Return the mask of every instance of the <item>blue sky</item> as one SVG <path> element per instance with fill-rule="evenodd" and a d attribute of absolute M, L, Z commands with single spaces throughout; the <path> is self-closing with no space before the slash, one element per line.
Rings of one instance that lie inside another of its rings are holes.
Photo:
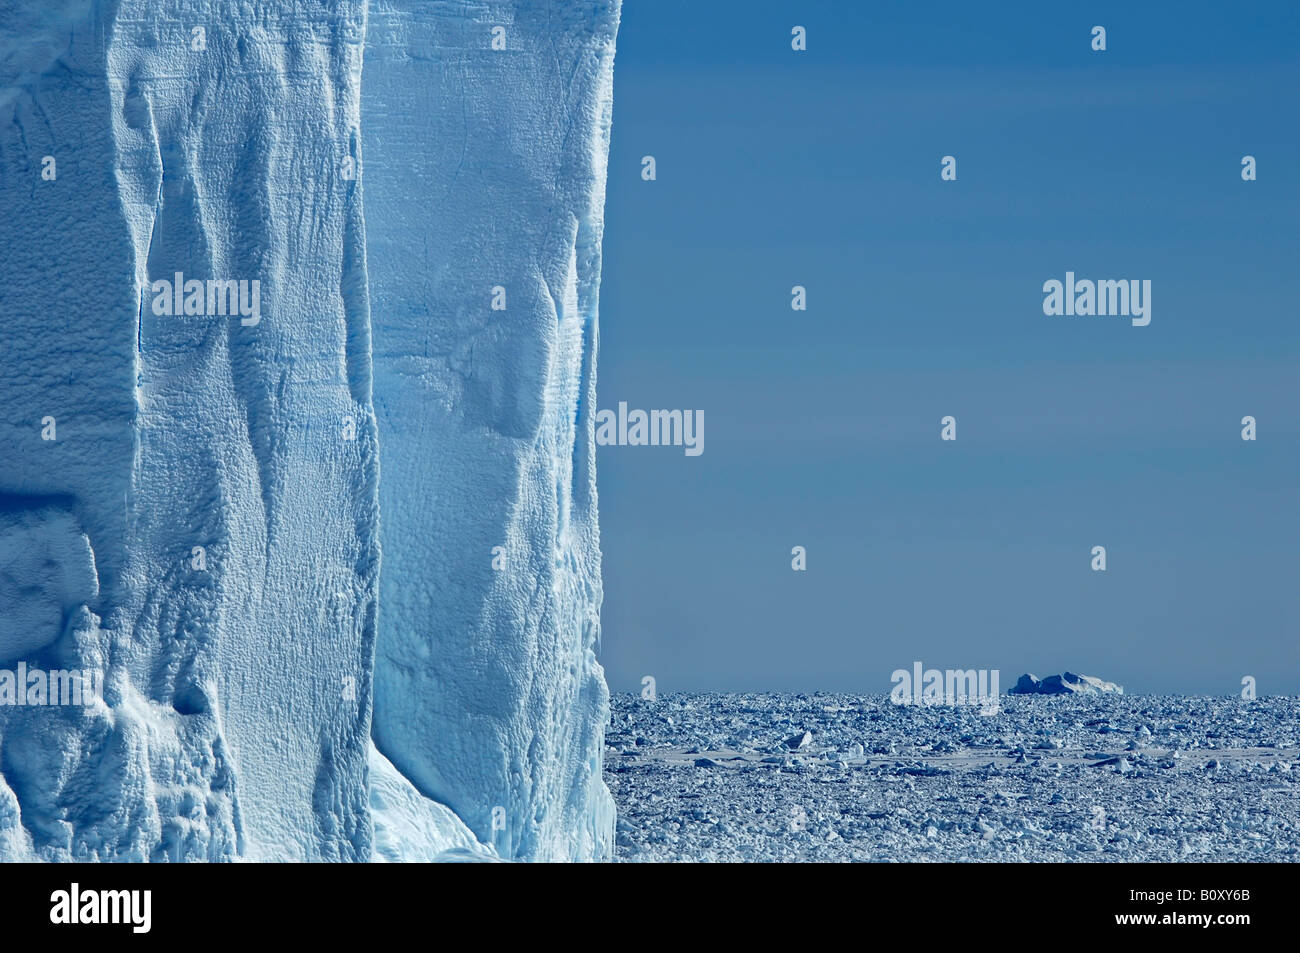
<path fill-rule="evenodd" d="M 1299 402 L 1300 302 L 1300 4 L 1107 4 L 721 3 L 626 0 L 619 38 L 601 295 L 600 407 L 704 409 L 705 453 L 692 458 L 671 447 L 600 447 L 598 461 L 605 585 L 603 661 L 613 690 L 635 690 L 649 673 L 662 690 L 888 691 L 893 669 L 926 666 L 1001 669 L 1004 690 L 1021 671 L 1094 673 L 1140 692 L 1235 693 L 1250 674 L 1263 694 L 1300 694 Z M 1080 277 L 1151 279 L 1152 324 L 1139 329 L 1121 317 L 1045 317 L 1042 284 L 1070 269 Z M 940 417 L 957 417 L 958 441 L 940 442 Z M 790 51 L 793 25 L 808 28 L 808 52 Z M 808 287 L 808 311 L 791 311 L 790 288 Z M 940 181 L 941 156 L 957 157 L 957 181 Z M 808 571 L 791 571 L 791 546 L 807 547 Z M 1092 546 L 1107 547 L 1107 572 L 1090 571 Z M 1259 440 L 1241 441 L 1241 417 L 1257 417 Z M 1107 52 L 1090 50 L 1093 25 L 1107 27 Z M 1241 157 L 1257 158 L 1258 181 L 1241 181 Z M 641 156 L 656 156 L 658 179 L 641 181 Z"/>

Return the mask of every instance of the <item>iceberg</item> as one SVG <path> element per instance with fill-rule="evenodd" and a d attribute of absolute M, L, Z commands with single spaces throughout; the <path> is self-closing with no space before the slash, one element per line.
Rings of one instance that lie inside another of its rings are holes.
<path fill-rule="evenodd" d="M 103 861 L 597 859 L 610 856 L 614 808 L 599 773 L 608 698 L 594 650 L 599 633 L 600 575 L 592 432 L 601 224 L 618 2 L 434 4 L 340 0 L 234 6 L 204 0 L 0 2 L 0 207 L 11 230 L 0 273 L 0 667 L 100 672 L 103 694 L 83 706 L 0 704 L 0 860 Z M 505 310 L 478 307 L 504 287 Z"/>
<path fill-rule="evenodd" d="M 1073 694 L 1101 694 L 1108 693 L 1123 694 L 1123 686 L 1093 676 L 1079 675 L 1067 671 L 1059 675 L 1053 675 L 1041 680 L 1031 674 L 1022 674 L 1014 687 L 1009 690 L 1007 694 L 1039 694 L 1050 695 Z"/>

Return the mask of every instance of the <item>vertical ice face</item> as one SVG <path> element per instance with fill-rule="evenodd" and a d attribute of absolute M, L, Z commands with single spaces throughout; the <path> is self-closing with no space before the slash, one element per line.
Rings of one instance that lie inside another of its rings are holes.
<path fill-rule="evenodd" d="M 377 457 L 370 394 L 368 310 L 359 188 L 344 170 L 357 151 L 364 5 L 360 0 L 317 0 L 258 6 L 208 0 L 0 1 L 0 207 L 6 221 L 6 254 L 0 257 L 0 622 L 0 668 L 99 669 L 106 675 L 103 701 L 80 707 L 0 706 L 0 856 L 63 859 L 367 859 L 372 837 L 366 778 L 378 567 Z"/>
<path fill-rule="evenodd" d="M 250 4 L 216 0 L 0 0 L 0 206 L 6 242 L 0 261 L 0 860 L 426 859 L 476 856 L 490 842 L 505 856 L 544 859 L 608 857 L 614 809 L 599 772 L 608 699 L 596 656 L 600 591 L 592 422 L 596 315 L 617 2 L 385 3 L 367 13 L 365 0 Z M 103 694 L 77 706 L 6 701 L 6 670 L 102 672 Z M 381 426 L 372 410 L 371 301 L 377 301 L 374 382 Z M 382 503 L 385 564 L 376 660 Z M 367 148 L 363 226 L 361 148 Z"/>
<path fill-rule="evenodd" d="M 586 859 L 609 856 L 614 807 L 600 774 L 608 695 L 595 653 L 601 594 L 592 423 L 604 186 L 612 101 L 612 69 L 618 0 L 532 0 L 444 3 L 390 0 L 370 6 L 362 96 L 365 191 L 377 416 L 382 457 L 381 528 L 384 554 L 373 732 L 377 748 L 424 795 L 447 805 L 503 856 L 536 859 Z"/>

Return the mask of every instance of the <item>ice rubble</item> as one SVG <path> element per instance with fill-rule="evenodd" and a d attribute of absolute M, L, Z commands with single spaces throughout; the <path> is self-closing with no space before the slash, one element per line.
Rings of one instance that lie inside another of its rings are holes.
<path fill-rule="evenodd" d="M 666 693 L 651 701 L 623 693 L 613 698 L 607 771 L 619 810 L 616 859 L 623 861 L 1125 861 L 1300 861 L 1300 735 L 1291 698 L 1189 697 L 1106 693 L 1004 698 L 998 708 L 895 705 L 886 695 Z M 787 740 L 800 731 L 812 735 L 813 742 L 793 752 Z"/>
<path fill-rule="evenodd" d="M 590 422 L 601 216 L 617 2 L 547 0 L 455 5 L 327 0 L 239 7 L 213 0 L 0 2 L 0 206 L 8 229 L 0 269 L 0 665 L 104 670 L 104 700 L 81 708 L 0 708 L 0 860 L 407 859 L 493 855 L 534 858 L 607 856 L 613 807 L 599 773 L 606 691 L 593 654 L 600 594 Z M 207 313 L 158 315 L 151 284 L 179 273 L 194 279 L 260 280 L 261 323 Z M 479 306 L 496 283 L 510 294 L 503 315 Z M 382 502 L 385 606 L 378 630 Z M 505 27 L 506 50 L 489 49 L 496 25 Z M 505 547 L 505 569 L 491 572 L 494 545 Z"/>

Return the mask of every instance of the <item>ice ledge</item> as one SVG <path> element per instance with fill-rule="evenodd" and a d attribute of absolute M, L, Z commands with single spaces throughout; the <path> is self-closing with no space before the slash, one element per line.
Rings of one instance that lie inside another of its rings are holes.
<path fill-rule="evenodd" d="M 450 861 L 494 861 L 498 859 L 494 847 L 480 843 L 466 825 L 447 807 L 423 796 L 371 743 L 369 750 L 369 800 L 374 826 L 372 862 L 383 863 Z"/>

